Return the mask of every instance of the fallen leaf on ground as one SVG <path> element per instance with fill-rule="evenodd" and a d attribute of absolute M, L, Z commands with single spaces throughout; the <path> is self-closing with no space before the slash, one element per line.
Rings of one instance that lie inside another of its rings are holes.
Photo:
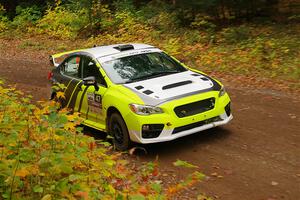
<path fill-rule="evenodd" d="M 274 181 L 272 181 L 271 184 L 273 186 L 275 186 L 279 184 L 278 182 Z"/>

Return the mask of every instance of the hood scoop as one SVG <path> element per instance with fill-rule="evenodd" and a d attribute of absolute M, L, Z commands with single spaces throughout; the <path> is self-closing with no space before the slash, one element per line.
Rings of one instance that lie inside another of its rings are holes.
<path fill-rule="evenodd" d="M 135 87 L 137 90 L 140 90 L 144 88 L 144 87 L 140 85 Z"/>
<path fill-rule="evenodd" d="M 163 90 L 165 90 L 181 86 L 189 84 L 193 83 L 192 82 L 191 80 L 186 80 L 188 81 L 183 81 L 167 85 L 163 86 L 162 89 Z"/>
<path fill-rule="evenodd" d="M 154 92 L 150 90 L 146 90 L 142 92 L 145 93 L 143 94 L 149 95 L 153 93 Z"/>
<path fill-rule="evenodd" d="M 204 81 L 208 81 L 210 80 L 206 77 L 201 77 L 200 79 Z"/>

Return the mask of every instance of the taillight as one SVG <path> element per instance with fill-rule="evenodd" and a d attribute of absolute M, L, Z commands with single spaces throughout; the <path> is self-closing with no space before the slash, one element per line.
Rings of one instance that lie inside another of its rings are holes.
<path fill-rule="evenodd" d="M 51 80 L 53 76 L 53 72 L 48 72 L 48 77 L 47 75 L 48 80 Z"/>

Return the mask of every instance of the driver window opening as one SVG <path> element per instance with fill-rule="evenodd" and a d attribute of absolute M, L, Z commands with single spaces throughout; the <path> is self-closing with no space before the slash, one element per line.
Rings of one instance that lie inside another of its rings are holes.
<path fill-rule="evenodd" d="M 104 79 L 100 72 L 100 70 L 97 66 L 94 60 L 88 57 L 85 57 L 83 64 L 83 66 L 81 70 L 82 76 L 82 78 L 91 77 L 89 76 L 94 76 L 96 79 L 97 83 L 102 85 L 106 86 L 105 80 Z"/>

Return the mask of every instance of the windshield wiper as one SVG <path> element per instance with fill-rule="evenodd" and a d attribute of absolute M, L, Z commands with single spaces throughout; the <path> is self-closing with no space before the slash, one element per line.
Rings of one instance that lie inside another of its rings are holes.
<path fill-rule="evenodd" d="M 154 72 L 150 74 L 150 77 L 161 75 L 165 75 L 177 73 L 180 71 L 157 71 L 159 72 Z"/>

